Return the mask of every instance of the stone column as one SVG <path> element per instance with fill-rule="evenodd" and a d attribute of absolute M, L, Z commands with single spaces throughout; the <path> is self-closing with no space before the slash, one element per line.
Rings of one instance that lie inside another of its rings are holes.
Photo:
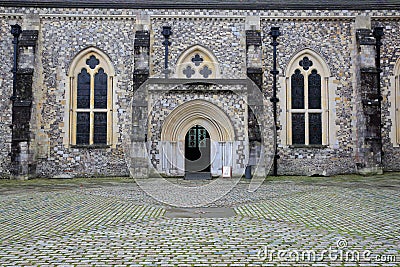
<path fill-rule="evenodd" d="M 126 157 L 128 157 L 131 175 L 135 178 L 145 178 L 149 176 L 149 164 L 147 138 L 147 113 L 148 111 L 147 88 L 141 85 L 149 78 L 149 61 L 150 39 L 150 30 L 149 32 L 150 18 L 147 16 L 142 16 L 140 13 L 137 18 L 134 46 L 134 94 L 132 104 L 132 119 L 130 139 L 131 139 L 130 152 Z"/>
<path fill-rule="evenodd" d="M 149 77 L 149 67 L 150 33 L 149 29 L 150 21 L 149 16 L 139 16 L 137 19 L 136 30 L 134 44 L 134 90 L 136 91 Z"/>
<path fill-rule="evenodd" d="M 27 179 L 35 175 L 35 167 L 36 163 L 32 156 L 31 140 L 33 136 L 31 132 L 31 114 L 32 102 L 34 93 L 32 89 L 36 52 L 35 54 L 40 22 L 38 15 L 25 15 L 23 19 L 22 32 L 18 45 L 18 67 L 16 77 L 16 97 L 13 102 L 12 113 L 13 120 L 12 133 L 11 173 L 18 179 Z"/>
<path fill-rule="evenodd" d="M 256 85 L 262 92 L 263 75 L 262 62 L 262 45 L 260 25 L 260 17 L 252 16 L 246 17 L 246 59 L 247 75 Z M 261 149 L 261 134 L 259 124 L 255 112 L 259 115 L 262 110 L 262 104 L 258 103 L 260 99 L 252 96 L 252 90 L 248 90 L 248 121 L 249 151 L 248 150 L 249 160 L 248 165 L 253 165 L 256 161 L 256 150 Z"/>
<path fill-rule="evenodd" d="M 381 104 L 380 106 L 381 97 L 379 87 L 379 77 L 380 71 L 377 67 L 376 56 L 376 40 L 371 29 L 371 21 L 370 17 L 362 16 L 358 16 L 355 23 L 356 35 L 356 44 L 358 53 L 356 59 L 356 86 L 355 91 L 356 119 L 356 134 L 357 138 L 356 153 L 356 161 L 357 171 L 361 174 L 378 174 L 382 173 L 382 165 L 381 161 L 382 155 L 381 122 Z"/>

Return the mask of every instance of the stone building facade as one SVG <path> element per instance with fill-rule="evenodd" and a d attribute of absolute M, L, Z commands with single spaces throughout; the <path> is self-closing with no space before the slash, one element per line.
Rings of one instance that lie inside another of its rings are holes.
<path fill-rule="evenodd" d="M 211 176 L 221 176 L 224 170 L 235 176 L 243 175 L 247 165 L 257 166 L 253 174 L 263 176 L 275 172 L 279 175 L 329 175 L 345 173 L 376 173 L 400 170 L 400 37 L 400 4 L 395 1 L 355 1 L 350 7 L 345 1 L 316 5 L 306 1 L 301 5 L 293 3 L 283 6 L 266 1 L 261 4 L 253 1 L 202 3 L 180 4 L 126 1 L 20 1 L 0 1 L 0 55 L 3 63 L 0 69 L 0 88 L 2 97 L 0 103 L 0 177 L 68 177 L 121 176 L 146 177 L 158 174 L 165 176 L 182 176 L 190 172 L 201 172 Z M 14 57 L 13 37 L 17 37 L 17 69 L 12 72 Z M 14 36 L 10 33 L 11 25 L 21 25 L 21 35 Z M 274 54 L 273 35 L 277 28 L 277 42 Z"/>

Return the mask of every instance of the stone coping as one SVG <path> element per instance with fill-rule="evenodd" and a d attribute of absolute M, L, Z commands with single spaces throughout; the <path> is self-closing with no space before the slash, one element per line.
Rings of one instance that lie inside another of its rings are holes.
<path fill-rule="evenodd" d="M 359 10 L 376 9 L 395 9 L 399 7 L 398 1 L 394 0 L 379 1 L 375 0 L 362 0 L 348 1 L 344 0 L 328 1 L 318 1 L 306 0 L 296 1 L 292 0 L 282 3 L 278 1 L 269 0 L 261 1 L 253 1 L 225 0 L 219 1 L 215 0 L 199 1 L 160 1 L 150 0 L 146 1 L 140 0 L 129 1 L 123 0 L 82 0 L 78 1 L 74 0 L 40 0 L 42 1 L 27 0 L 13 1 L 8 0 L 4 1 L 0 1 L 0 6 L 25 7 L 55 7 L 78 8 L 105 8 L 122 9 L 129 8 L 136 9 L 161 8 L 172 9 L 176 8 L 193 9 L 203 8 L 204 9 L 222 9 L 226 10 L 239 9 L 261 10 L 270 9 L 283 10 L 292 9 L 296 10 L 301 9 L 320 9 L 324 10 L 341 9 Z"/>

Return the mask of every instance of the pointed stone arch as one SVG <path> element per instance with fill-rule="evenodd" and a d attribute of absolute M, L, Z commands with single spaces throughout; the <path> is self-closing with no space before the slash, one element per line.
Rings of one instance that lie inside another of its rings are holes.
<path fill-rule="evenodd" d="M 78 53 L 72 60 L 67 72 L 67 83 L 65 112 L 66 116 L 65 119 L 69 122 L 65 124 L 67 128 L 65 132 L 68 133 L 64 141 L 65 146 L 85 145 L 83 146 L 102 145 L 115 147 L 117 136 L 116 130 L 113 126 L 113 122 L 116 118 L 116 113 L 114 112 L 115 86 L 115 70 L 111 61 L 107 54 L 95 47 L 88 47 Z M 81 98 L 79 95 L 79 78 L 85 76 L 86 81 L 87 99 L 84 101 L 86 105 L 78 104 Z M 81 133 L 82 127 L 77 125 L 82 125 L 85 119 L 85 131 Z M 84 135 L 86 138 L 80 138 Z"/>
<path fill-rule="evenodd" d="M 113 65 L 109 56 L 104 52 L 100 49 L 93 46 L 91 46 L 82 50 L 77 54 L 76 54 L 71 62 L 68 69 L 68 76 L 71 76 L 70 77 L 74 75 L 78 65 L 82 63 L 81 62 L 84 58 L 88 58 L 91 56 L 90 55 L 94 54 L 98 56 L 100 61 L 104 67 L 102 68 L 106 67 L 105 71 L 110 75 L 115 76 L 115 71 Z"/>
<path fill-rule="evenodd" d="M 335 92 L 330 70 L 327 63 L 321 55 L 312 49 L 306 48 L 292 55 L 284 71 L 284 77 L 282 80 L 282 86 L 285 90 L 281 92 L 279 97 L 287 101 L 283 105 L 283 111 L 280 117 L 282 121 L 286 121 L 281 136 L 282 140 L 289 146 L 294 145 L 302 145 L 307 146 L 316 144 L 326 146 L 335 143 L 336 134 L 331 134 L 329 125 L 333 123 L 334 111 L 330 111 L 330 99 L 334 99 Z M 303 96 L 298 99 L 303 98 L 303 103 L 294 105 L 294 97 L 298 98 L 299 96 L 292 96 L 292 86 L 296 86 L 293 81 L 299 82 L 302 78 L 303 90 Z M 319 93 L 314 100 L 318 97 L 319 103 L 314 106 L 309 104 L 315 95 L 310 93 L 314 91 Z M 320 90 L 316 91 L 314 82 L 316 78 L 319 82 Z M 316 132 L 309 129 L 316 128 L 320 134 L 315 134 Z M 304 123 L 293 125 L 294 122 L 300 122 L 304 119 Z M 304 134 L 298 128 L 303 125 Z M 304 135 L 304 140 L 299 139 L 300 135 Z M 296 127 L 295 132 L 293 127 Z"/>
<path fill-rule="evenodd" d="M 179 57 L 176 64 L 175 75 L 176 78 L 188 78 L 186 79 L 195 78 L 205 79 L 212 78 L 221 78 L 220 71 L 218 61 L 214 54 L 208 49 L 200 45 L 195 45 L 185 50 Z"/>
<path fill-rule="evenodd" d="M 312 49 L 308 48 L 306 48 L 299 51 L 291 57 L 285 69 L 285 75 L 286 77 L 290 76 L 293 71 L 297 68 L 298 68 L 297 62 L 301 59 L 305 57 L 309 57 L 310 59 L 314 60 L 314 65 L 310 67 L 316 69 L 317 69 L 321 72 L 323 72 L 323 76 L 327 77 L 331 77 L 331 72 L 328 66 L 328 65 L 322 56 L 317 52 Z"/>
<path fill-rule="evenodd" d="M 197 125 L 204 127 L 209 134 L 210 138 L 211 151 L 210 156 L 211 162 L 211 173 L 214 175 L 220 175 L 222 171 L 222 166 L 233 166 L 233 173 L 241 172 L 234 163 L 235 157 L 234 151 L 236 146 L 236 134 L 232 123 L 230 119 L 224 111 L 210 102 L 203 100 L 196 99 L 185 103 L 179 106 L 172 111 L 165 120 L 161 132 L 161 156 L 162 172 L 168 175 L 183 175 L 185 168 L 185 138 L 188 130 Z"/>
<path fill-rule="evenodd" d="M 185 136 L 189 129 L 196 125 L 200 125 L 207 129 L 211 139 L 220 142 L 235 141 L 235 133 L 234 128 L 229 118 L 224 111 L 215 105 L 205 100 L 193 100 L 179 106 L 173 110 L 165 120 L 162 128 L 161 137 L 161 141 L 171 141 L 175 142 L 184 140 Z"/>

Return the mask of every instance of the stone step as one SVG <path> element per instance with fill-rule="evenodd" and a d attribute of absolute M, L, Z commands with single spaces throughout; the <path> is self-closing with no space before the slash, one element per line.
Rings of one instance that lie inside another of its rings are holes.
<path fill-rule="evenodd" d="M 210 172 L 186 172 L 185 175 L 184 179 L 187 180 L 210 180 L 212 177 Z"/>

